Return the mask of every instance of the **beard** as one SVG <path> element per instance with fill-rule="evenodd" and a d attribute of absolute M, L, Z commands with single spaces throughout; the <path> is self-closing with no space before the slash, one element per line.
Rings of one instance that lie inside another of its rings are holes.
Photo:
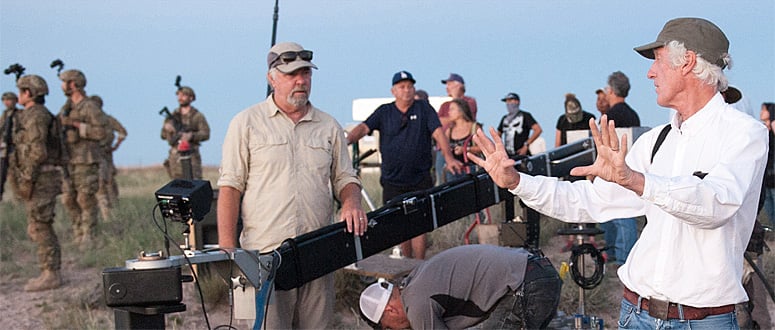
<path fill-rule="evenodd" d="M 306 105 L 309 101 L 309 91 L 305 88 L 294 88 L 288 96 L 286 101 L 290 104 L 294 106 L 299 107 Z M 305 92 L 304 94 L 298 95 L 294 94 L 297 92 Z"/>

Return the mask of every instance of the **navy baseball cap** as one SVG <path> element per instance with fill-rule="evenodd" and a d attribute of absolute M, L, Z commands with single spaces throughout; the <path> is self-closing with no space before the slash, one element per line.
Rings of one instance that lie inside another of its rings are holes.
<path fill-rule="evenodd" d="M 505 96 L 505 97 L 500 100 L 504 102 L 505 102 L 509 99 L 514 99 L 518 101 L 520 100 L 520 99 L 519 95 L 513 92 L 509 93 Z"/>
<path fill-rule="evenodd" d="M 406 80 L 410 80 L 413 84 L 417 82 L 415 80 L 412 75 L 412 74 L 407 71 L 399 71 L 393 75 L 392 81 L 392 85 L 394 85 L 398 83 L 399 82 Z"/>
<path fill-rule="evenodd" d="M 460 84 L 465 84 L 464 81 L 463 77 L 455 73 L 450 73 L 449 77 L 445 80 L 441 80 L 442 85 L 443 84 L 445 84 L 449 81 L 456 81 L 462 83 Z"/>

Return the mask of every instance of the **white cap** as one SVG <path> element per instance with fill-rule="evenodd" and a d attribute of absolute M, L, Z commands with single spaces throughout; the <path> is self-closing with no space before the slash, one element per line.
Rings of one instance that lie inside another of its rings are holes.
<path fill-rule="evenodd" d="M 384 281 L 380 282 L 376 282 L 365 289 L 360 296 L 360 308 L 363 314 L 370 320 L 375 323 L 379 323 L 385 308 L 390 298 L 393 288 L 393 284 L 389 282 Z"/>

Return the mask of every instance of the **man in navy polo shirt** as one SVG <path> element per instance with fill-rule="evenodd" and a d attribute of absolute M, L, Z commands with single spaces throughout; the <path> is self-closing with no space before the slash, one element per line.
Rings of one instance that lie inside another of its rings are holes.
<path fill-rule="evenodd" d="M 400 71 L 393 76 L 391 91 L 395 98 L 394 102 L 381 105 L 362 123 L 356 126 L 346 137 L 349 145 L 374 130 L 380 130 L 380 150 L 382 157 L 380 182 L 383 188 L 383 203 L 404 193 L 428 189 L 434 186 L 430 171 L 432 163 L 431 139 L 435 140 L 440 148 L 447 163 L 446 167 L 450 172 L 458 174 L 463 165 L 453 157 L 447 139 L 443 134 L 437 113 L 427 101 L 415 101 L 415 80 L 408 71 Z M 425 259 L 426 239 L 424 234 L 400 244 L 403 256 L 419 259 Z"/>

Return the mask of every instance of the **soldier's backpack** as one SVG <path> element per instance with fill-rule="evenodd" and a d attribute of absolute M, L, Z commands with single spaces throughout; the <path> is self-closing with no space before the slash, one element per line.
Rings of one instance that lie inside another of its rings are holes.
<path fill-rule="evenodd" d="M 65 166 L 67 162 L 67 153 L 64 138 L 64 128 L 59 118 L 49 112 L 48 114 L 51 116 L 51 120 L 49 124 L 47 140 L 46 142 L 49 161 L 50 164 Z"/>

